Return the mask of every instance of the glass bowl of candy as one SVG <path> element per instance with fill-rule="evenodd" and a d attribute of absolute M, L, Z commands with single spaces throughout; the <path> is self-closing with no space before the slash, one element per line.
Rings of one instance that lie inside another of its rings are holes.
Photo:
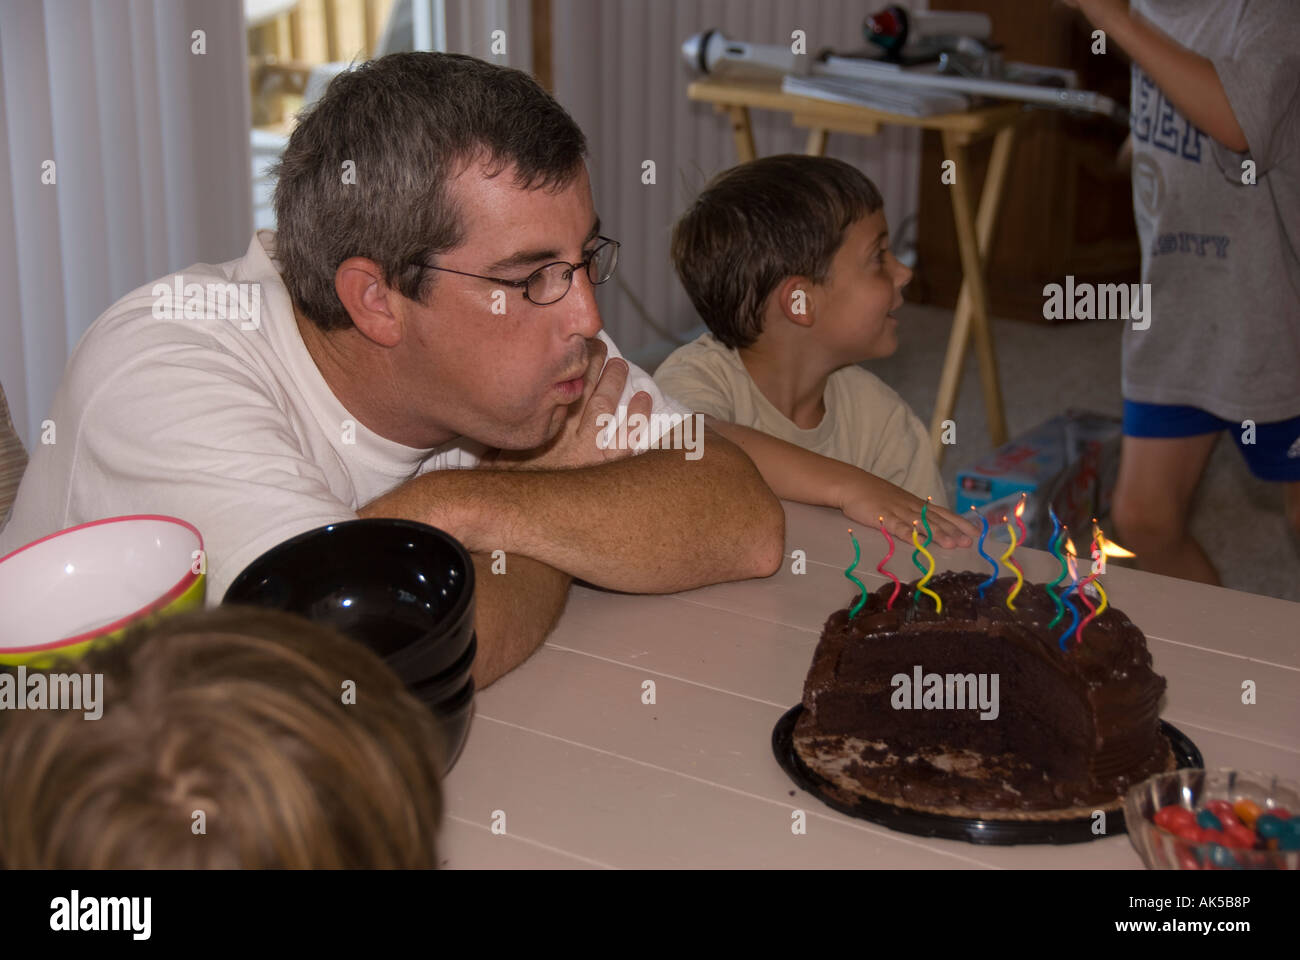
<path fill-rule="evenodd" d="M 1300 785 L 1269 774 L 1231 770 L 1182 769 L 1152 777 L 1128 790 L 1124 803 L 1125 819 L 1130 840 L 1148 868 L 1184 870 L 1199 869 L 1300 869 Z"/>

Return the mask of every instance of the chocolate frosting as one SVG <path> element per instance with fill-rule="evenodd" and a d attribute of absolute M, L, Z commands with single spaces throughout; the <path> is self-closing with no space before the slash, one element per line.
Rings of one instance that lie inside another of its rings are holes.
<path fill-rule="evenodd" d="M 885 608 L 894 584 L 877 589 L 850 621 L 850 606 L 833 612 L 826 622 L 806 683 L 796 741 L 807 756 L 827 757 L 851 748 L 855 759 L 839 766 L 872 797 L 900 799 L 914 805 L 1028 811 L 1112 803 L 1132 784 L 1168 767 L 1169 747 L 1159 728 L 1159 708 L 1166 681 L 1153 672 L 1144 634 L 1122 612 L 1112 607 L 1088 624 L 1079 643 L 1070 634 L 1063 649 L 1060 640 L 1071 622 L 1070 612 L 1051 630 L 1047 628 L 1057 610 L 1044 586 L 1025 582 L 1009 610 L 1005 602 L 1015 578 L 998 579 L 980 600 L 977 587 L 988 578 L 976 572 L 949 572 L 934 577 L 927 586 L 943 599 L 942 613 L 936 612 L 934 598 L 921 594 L 913 605 L 914 583 L 904 585 L 891 611 Z M 981 720 L 979 709 L 899 709 L 892 698 L 898 673 L 911 678 L 919 665 L 924 674 L 998 676 L 998 717 Z M 1082 621 L 1088 609 L 1074 597 Z"/>

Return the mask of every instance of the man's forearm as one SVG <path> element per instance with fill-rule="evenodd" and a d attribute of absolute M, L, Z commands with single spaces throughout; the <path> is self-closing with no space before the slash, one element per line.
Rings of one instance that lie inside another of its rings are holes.
<path fill-rule="evenodd" d="M 358 510 L 360 516 L 393 516 L 424 521 L 454 534 L 471 552 L 523 554 L 598 586 L 635 593 L 674 592 L 716 582 L 771 575 L 779 565 L 784 552 L 784 511 L 746 454 L 717 434 L 706 431 L 700 460 L 686 460 L 681 450 L 654 450 L 601 465 L 569 470 L 443 470 L 419 476 Z"/>
<path fill-rule="evenodd" d="M 475 571 L 475 625 L 478 647 L 473 673 L 477 688 L 482 689 L 527 659 L 545 639 L 564 607 L 571 578 L 566 574 L 540 562 L 519 554 L 505 556 L 503 572 L 493 573 L 494 560 L 490 555 L 472 554 Z"/>
<path fill-rule="evenodd" d="M 1180 112 L 1199 128 L 1231 150 L 1241 152 L 1248 150 L 1249 146 L 1216 70 L 1210 60 L 1186 48 L 1138 15 L 1123 10 L 1097 17 L 1095 23 L 1136 61 Z"/>

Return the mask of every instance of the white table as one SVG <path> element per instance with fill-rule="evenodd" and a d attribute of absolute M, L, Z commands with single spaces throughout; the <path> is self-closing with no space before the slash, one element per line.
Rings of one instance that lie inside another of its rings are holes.
<path fill-rule="evenodd" d="M 718 585 L 671 596 L 628 596 L 574 587 L 561 620 L 542 650 L 479 696 L 468 744 L 446 783 L 447 811 L 439 856 L 450 868 L 533 867 L 1140 868 L 1141 862 L 1124 835 L 1076 845 L 997 847 L 915 837 L 837 813 L 791 783 L 773 757 L 769 739 L 777 719 L 801 699 L 802 686 L 824 619 L 855 594 L 842 572 L 852 556 L 844 517 L 834 510 L 787 503 L 786 563 L 773 578 Z M 1164 717 L 1199 745 L 1208 767 L 1256 768 L 1300 780 L 1300 604 L 1111 567 L 1104 581 L 1111 600 L 1147 633 L 1156 671 L 1169 680 Z M 870 590 L 884 581 L 872 568 L 885 553 L 879 533 L 858 528 L 864 560 L 857 570 Z M 1021 549 L 1016 554 L 1030 580 L 1052 580 L 1060 567 L 1049 553 Z M 940 569 L 988 569 L 973 550 L 934 550 Z M 917 575 L 901 543 L 889 567 L 905 582 Z M 791 833 L 793 811 L 807 812 L 807 834 Z M 807 573 L 792 574 L 792 551 L 806 551 Z M 1255 682 L 1257 704 L 1241 704 L 1242 682 Z M 642 704 L 643 681 L 655 681 L 656 704 Z M 505 812 L 505 834 L 492 833 L 494 811 Z"/>

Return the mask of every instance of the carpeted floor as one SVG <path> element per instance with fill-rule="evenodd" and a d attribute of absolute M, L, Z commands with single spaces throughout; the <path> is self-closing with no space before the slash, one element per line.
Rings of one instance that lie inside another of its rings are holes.
<path fill-rule="evenodd" d="M 1112 321 L 1076 322 L 1053 326 L 994 320 L 994 329 L 1009 432 L 1012 436 L 1071 406 L 1117 416 L 1123 411 L 1120 389 L 1120 323 Z M 1287 530 L 1280 486 L 1254 479 L 1226 433 L 1217 445 L 1197 493 L 1192 524 L 1193 532 L 1221 573 L 1224 586 L 1300 602 L 1300 546 Z M 866 365 L 899 392 L 928 426 L 952 317 L 951 310 L 908 304 L 900 310 L 900 347 L 895 356 Z M 952 497 L 957 471 L 991 450 L 974 353 L 968 357 L 955 419 L 957 444 L 950 448 L 942 470 Z"/>

